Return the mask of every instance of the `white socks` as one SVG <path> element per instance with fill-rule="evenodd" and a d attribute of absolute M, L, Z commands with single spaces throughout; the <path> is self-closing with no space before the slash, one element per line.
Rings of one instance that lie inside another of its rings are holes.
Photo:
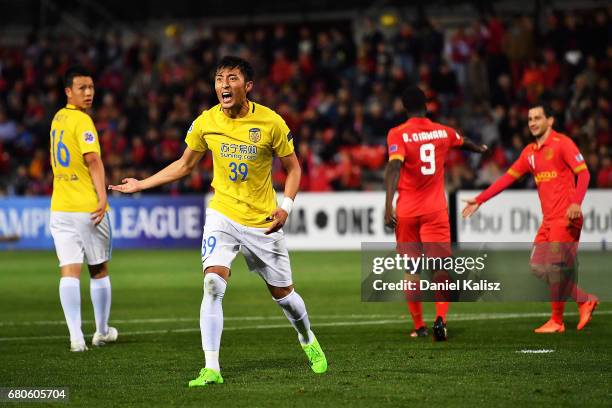
<path fill-rule="evenodd" d="M 293 290 L 290 294 L 283 298 L 275 300 L 282 309 L 289 321 L 297 332 L 299 341 L 303 345 L 309 344 L 314 340 L 314 336 L 310 328 L 310 324 L 304 301 L 298 293 Z"/>
<path fill-rule="evenodd" d="M 96 332 L 105 335 L 108 333 L 108 321 L 110 312 L 111 300 L 111 289 L 110 278 L 108 276 L 98 279 L 90 279 L 90 293 L 94 311 L 96 327 Z"/>
<path fill-rule="evenodd" d="M 221 337 L 223 329 L 223 316 L 222 301 L 227 285 L 226 281 L 218 275 L 214 273 L 207 273 L 204 278 L 204 292 L 200 312 L 200 325 L 202 341 L 202 345 L 205 355 L 205 368 L 208 368 L 220 371 L 219 358 L 219 353 Z"/>
<path fill-rule="evenodd" d="M 62 277 L 60 280 L 59 289 L 60 299 L 70 334 L 70 338 L 71 342 L 83 342 L 84 338 L 81 326 L 81 310 L 80 287 L 80 279 L 73 277 Z M 110 312 L 111 298 L 111 291 L 110 278 L 107 276 L 100 279 L 90 279 L 90 292 L 94 311 L 96 326 L 96 331 L 104 335 L 108 333 L 108 321 Z"/>
<path fill-rule="evenodd" d="M 70 338 L 71 342 L 84 342 L 84 337 L 81 328 L 80 290 L 80 283 L 79 279 L 72 277 L 62 277 L 60 280 L 59 289 L 60 299 L 70 334 Z"/>

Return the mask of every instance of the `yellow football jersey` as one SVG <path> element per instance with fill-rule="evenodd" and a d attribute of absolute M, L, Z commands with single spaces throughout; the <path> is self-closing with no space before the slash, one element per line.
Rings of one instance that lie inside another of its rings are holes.
<path fill-rule="evenodd" d="M 272 183 L 272 164 L 273 156 L 283 157 L 294 153 L 294 147 L 291 132 L 282 118 L 272 110 L 262 105 L 249 101 L 249 111 L 244 117 L 233 119 L 224 114 L 219 104 L 204 112 L 192 123 L 185 140 L 191 150 L 202 152 L 210 150 L 213 156 L 213 182 L 214 194 L 209 206 L 242 225 L 256 227 L 265 227 L 272 222 L 266 220 L 277 207 L 276 196 Z"/>
<path fill-rule="evenodd" d="M 100 146 L 96 129 L 92 120 L 88 114 L 69 104 L 56 113 L 52 121 L 50 135 L 50 146 L 51 164 L 54 176 L 53 191 L 51 202 L 51 210 L 55 211 L 78 212 L 90 212 L 95 210 L 98 204 L 98 198 L 87 164 L 84 159 L 83 154 L 90 152 L 96 152 L 100 155 Z"/>

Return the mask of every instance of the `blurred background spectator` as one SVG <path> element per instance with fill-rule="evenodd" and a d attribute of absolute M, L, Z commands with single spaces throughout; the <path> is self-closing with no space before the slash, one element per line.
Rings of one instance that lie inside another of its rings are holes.
<path fill-rule="evenodd" d="M 389 12 L 380 20 L 369 17 L 307 24 L 293 23 L 209 27 L 187 31 L 188 23 L 168 25 L 160 36 L 150 32 L 102 30 L 90 36 L 32 31 L 19 46 L 0 41 L 0 195 L 49 195 L 53 184 L 48 155 L 50 119 L 65 102 L 61 78 L 70 63 L 81 63 L 93 71 L 96 88 L 93 117 L 100 135 L 108 180 L 117 183 L 125 176 L 145 177 L 179 157 L 186 130 L 201 111 L 218 103 L 211 83 L 215 62 L 226 53 L 250 59 L 257 72 L 251 99 L 274 109 L 284 118 L 294 134 L 296 150 L 303 168 L 302 191 L 382 189 L 382 173 L 386 160 L 386 131 L 406 120 L 399 97 L 406 84 L 414 81 L 426 91 L 431 118 L 455 127 L 474 140 L 489 144 L 492 152 L 483 159 L 454 151 L 447 168 L 448 190 L 484 187 L 496 179 L 531 140 L 525 121 L 528 105 L 545 97 L 557 114 L 555 128 L 573 138 L 587 159 L 592 176 L 591 187 L 612 187 L 610 112 L 612 65 L 612 7 L 574 11 L 540 10 L 538 15 L 496 15 L 490 11 L 458 23 L 441 23 L 422 14 L 412 20 Z M 170 193 L 203 192 L 210 190 L 212 160 L 207 157 L 191 176 L 162 190 Z M 284 182 L 282 167 L 274 167 L 273 180 L 277 186 Z M 528 177 L 519 186 L 533 185 Z"/>

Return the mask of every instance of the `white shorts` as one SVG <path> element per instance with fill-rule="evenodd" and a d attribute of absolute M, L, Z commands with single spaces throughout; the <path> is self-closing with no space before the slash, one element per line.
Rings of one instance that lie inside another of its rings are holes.
<path fill-rule="evenodd" d="M 96 227 L 91 220 L 91 214 L 86 212 L 69 212 L 51 211 L 50 222 L 50 230 L 53 238 L 60 267 L 69 264 L 82 264 L 85 256 L 89 265 L 97 265 L 110 260 L 112 250 L 111 243 L 112 233 L 108 213 L 106 213 L 102 221 Z"/>
<path fill-rule="evenodd" d="M 286 287 L 292 285 L 292 277 L 288 251 L 285 244 L 284 235 L 282 230 L 267 235 L 263 234 L 267 228 L 259 228 L 244 226 L 232 220 L 215 210 L 207 209 L 201 249 L 203 269 L 213 266 L 223 266 L 231 269 L 231 264 L 240 250 L 245 257 L 249 269 L 258 274 L 270 285 L 278 287 Z"/>

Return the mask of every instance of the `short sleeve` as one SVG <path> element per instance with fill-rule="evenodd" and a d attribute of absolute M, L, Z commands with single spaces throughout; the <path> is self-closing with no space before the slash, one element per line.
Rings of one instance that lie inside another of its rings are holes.
<path fill-rule="evenodd" d="M 78 121 L 75 131 L 81 153 L 82 154 L 93 152 L 100 154 L 101 151 L 98 134 L 91 118 L 87 114 L 83 114 Z"/>
<path fill-rule="evenodd" d="M 290 155 L 294 152 L 294 145 L 293 136 L 290 130 L 283 119 L 279 116 L 275 122 L 272 128 L 272 147 L 274 152 L 276 156 L 280 157 L 284 157 Z"/>
<path fill-rule="evenodd" d="M 526 173 L 530 172 L 530 168 L 527 155 L 527 149 L 531 147 L 529 146 L 524 149 L 519 157 L 510 167 L 507 171 L 509 175 L 517 179 L 521 178 Z"/>
<path fill-rule="evenodd" d="M 399 160 L 403 162 L 405 157 L 405 146 L 400 133 L 392 129 L 388 132 L 387 139 L 387 145 L 388 149 L 389 161 L 394 160 Z"/>
<path fill-rule="evenodd" d="M 193 121 L 186 134 L 185 141 L 188 147 L 192 150 L 198 152 L 206 152 L 208 149 L 208 147 L 204 137 L 203 124 L 204 121 L 203 116 L 205 115 L 201 115 Z"/>
<path fill-rule="evenodd" d="M 587 167 L 583 157 L 579 150 L 573 141 L 568 138 L 564 138 L 561 147 L 561 156 L 563 160 L 572 170 L 576 174 L 582 171 L 587 170 Z"/>
<path fill-rule="evenodd" d="M 452 128 L 447 128 L 448 138 L 451 147 L 457 147 L 463 145 L 464 140 L 463 138 L 458 131 Z"/>

